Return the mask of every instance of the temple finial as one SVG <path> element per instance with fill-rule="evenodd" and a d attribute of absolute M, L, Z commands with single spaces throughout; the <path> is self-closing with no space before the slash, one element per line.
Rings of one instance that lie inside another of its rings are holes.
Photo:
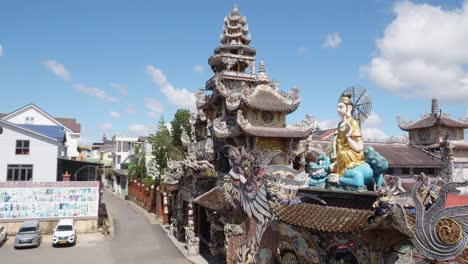
<path fill-rule="evenodd" d="M 259 70 L 258 74 L 257 75 L 257 83 L 268 83 L 269 81 L 268 76 L 265 70 L 265 66 L 263 61 L 260 61 Z"/>

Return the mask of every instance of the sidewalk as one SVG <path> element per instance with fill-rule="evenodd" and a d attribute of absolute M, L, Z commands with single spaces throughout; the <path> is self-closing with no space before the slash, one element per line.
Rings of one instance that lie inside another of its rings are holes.
<path fill-rule="evenodd" d="M 187 259 L 191 262 L 195 264 L 209 264 L 201 255 L 197 256 L 188 256 L 187 251 L 185 244 L 179 241 L 169 234 L 169 225 L 162 222 L 161 218 L 157 216 L 153 213 L 149 213 L 147 209 L 142 207 L 132 200 L 126 200 L 122 197 L 106 189 L 110 193 L 122 200 L 126 201 L 129 204 L 140 213 L 144 215 L 147 219 L 149 223 L 154 224 L 160 225 L 163 230 L 164 230 L 171 241 L 184 256 Z"/>

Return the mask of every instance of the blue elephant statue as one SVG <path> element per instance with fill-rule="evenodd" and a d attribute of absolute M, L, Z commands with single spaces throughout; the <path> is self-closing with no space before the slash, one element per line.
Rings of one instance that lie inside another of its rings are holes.
<path fill-rule="evenodd" d="M 366 162 L 352 169 L 346 169 L 342 176 L 339 179 L 339 186 L 344 187 L 349 187 L 359 189 L 366 186 L 368 190 L 373 190 L 380 187 L 382 185 L 384 174 L 388 166 L 388 161 L 371 147 L 365 147 L 364 152 L 365 160 Z M 312 174 L 310 174 L 309 186 L 314 186 L 320 183 L 325 182 L 328 177 L 330 160 L 327 156 L 320 155 L 315 164 L 313 163 L 309 164 L 309 168 L 311 168 Z M 321 166 L 327 166 L 323 173 L 319 173 L 313 174 L 313 171 L 319 171 Z"/>

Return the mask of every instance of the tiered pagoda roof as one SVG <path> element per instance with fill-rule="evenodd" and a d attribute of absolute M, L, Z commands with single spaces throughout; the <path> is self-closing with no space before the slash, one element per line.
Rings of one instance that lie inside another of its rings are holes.
<path fill-rule="evenodd" d="M 243 90 L 242 98 L 242 102 L 248 106 L 252 108 L 264 111 L 268 111 L 283 112 L 290 113 L 296 110 L 300 103 L 300 99 L 297 88 L 293 89 L 293 91 L 288 94 L 277 89 L 270 82 L 266 73 L 264 64 L 265 63 L 261 62 L 257 76 L 257 86 L 253 89 L 247 89 Z"/>
<path fill-rule="evenodd" d="M 224 31 L 220 38 L 221 42 L 224 44 L 241 44 L 248 45 L 251 40 L 251 36 L 248 32 L 248 28 L 247 19 L 244 15 L 242 18 L 236 4 L 233 9 L 229 15 L 225 17 L 224 22 Z"/>

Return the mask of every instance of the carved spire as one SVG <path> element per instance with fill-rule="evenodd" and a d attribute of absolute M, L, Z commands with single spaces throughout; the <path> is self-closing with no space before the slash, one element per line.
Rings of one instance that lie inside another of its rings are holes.
<path fill-rule="evenodd" d="M 257 83 L 262 84 L 267 84 L 269 82 L 268 75 L 266 74 L 264 62 L 262 61 L 261 60 L 259 67 L 259 71 L 257 75 Z"/>
<path fill-rule="evenodd" d="M 431 112 L 432 114 L 437 115 L 439 111 L 438 103 L 436 98 L 434 98 L 432 99 Z"/>
<path fill-rule="evenodd" d="M 227 44 L 241 44 L 248 45 L 251 40 L 251 36 L 248 32 L 248 26 L 246 17 L 241 17 L 237 5 L 234 5 L 234 7 L 230 14 L 226 18 L 225 16 L 224 22 L 223 33 L 220 37 L 221 42 L 226 45 Z"/>

